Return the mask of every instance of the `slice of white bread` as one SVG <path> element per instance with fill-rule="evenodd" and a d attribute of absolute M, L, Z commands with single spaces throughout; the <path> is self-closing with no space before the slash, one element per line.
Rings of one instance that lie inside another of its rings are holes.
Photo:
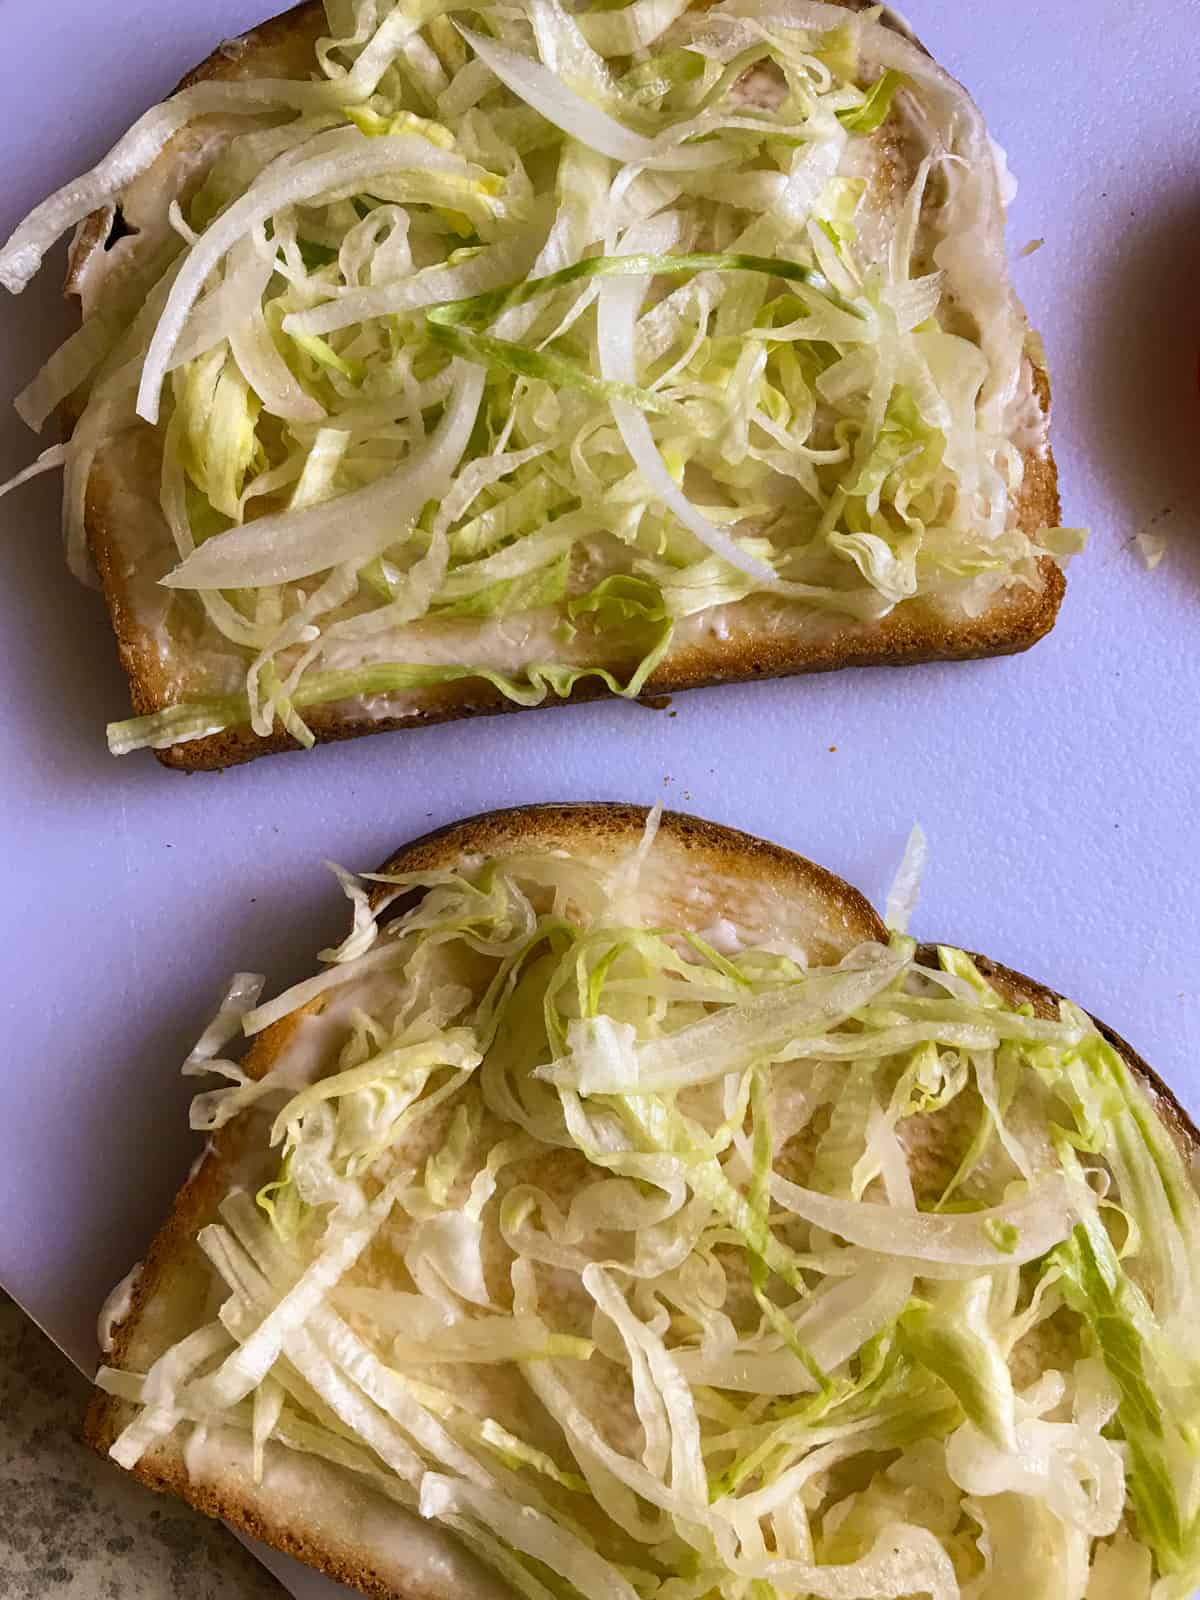
<path fill-rule="evenodd" d="M 860 621 L 759 594 L 682 621 L 667 654 L 644 685 L 648 697 L 705 685 L 858 666 L 894 665 L 1015 653 L 1031 646 L 1053 626 L 1066 584 L 1058 564 L 1042 556 L 1031 580 L 1009 583 L 979 616 L 916 594 L 879 621 Z M 106 444 L 95 461 L 86 498 L 87 531 L 137 714 L 153 713 L 174 702 L 228 693 L 240 686 L 247 661 L 204 621 L 194 595 L 158 584 L 178 558 L 158 503 L 161 443 L 158 431 L 140 423 Z M 174 137 L 148 171 L 129 186 L 116 210 L 95 214 L 81 226 L 72 253 L 67 292 L 80 298 L 84 311 L 115 310 L 142 292 L 144 270 L 169 234 L 168 209 L 174 199 L 186 204 L 216 156 L 244 119 L 203 117 Z M 311 708 L 305 717 L 318 740 L 331 740 L 516 708 L 500 689 L 480 678 L 467 679 Z M 507 672 L 554 654 L 557 612 L 520 614 L 517 628 L 466 622 L 417 623 L 392 642 L 392 659 L 446 662 L 485 659 Z M 315 41 L 326 29 L 322 6 L 311 0 L 218 49 L 184 81 L 309 74 Z M 1010 517 L 1030 536 L 1060 521 L 1056 468 L 1048 439 L 1049 383 L 1046 371 L 1027 356 L 1028 416 L 1015 439 L 1025 460 L 1024 481 Z M 264 737 L 242 725 L 155 752 L 164 764 L 189 770 L 219 768 L 294 745 L 281 725 Z M 919 156 L 892 117 L 873 137 L 877 158 L 868 203 L 881 218 L 894 214 L 911 183 Z M 641 649 L 631 642 L 627 659 L 612 659 L 612 645 L 575 641 L 579 659 L 605 666 L 624 679 L 635 669 Z M 608 691 L 593 677 L 579 681 L 569 699 L 602 698 Z M 864 0 L 841 0 L 852 9 L 864 9 Z"/>
<path fill-rule="evenodd" d="M 178 1434 L 147 1452 L 134 1471 L 155 1489 L 168 1490 L 366 1593 L 392 1600 L 466 1600 L 506 1592 L 454 1542 L 342 1471 L 270 1443 L 262 1483 L 254 1483 L 245 1436 L 226 1429 L 186 1446 Z M 886 938 L 882 920 L 854 888 L 800 856 L 756 838 L 696 818 L 666 813 L 639 880 L 640 910 L 646 921 L 759 942 L 778 940 L 803 949 L 812 963 L 833 963 L 859 943 Z M 195 1242 L 198 1229 L 214 1219 L 220 1200 L 235 1183 L 252 1188 L 268 1174 L 260 1164 L 261 1124 L 245 1113 L 221 1131 L 183 1189 L 146 1257 L 106 1359 L 115 1367 L 143 1373 L 160 1354 L 211 1313 L 216 1277 Z M 628 855 L 643 834 L 646 810 L 624 804 L 543 806 L 493 813 L 461 822 L 418 840 L 393 856 L 382 870 L 405 873 L 460 868 L 490 859 L 553 852 L 609 865 Z M 336 1054 L 337 1039 L 317 1001 L 262 1034 L 244 1064 L 251 1076 L 261 1076 L 290 1052 Z M 1200 1136 L 1169 1090 L 1125 1043 L 1100 1025 L 1140 1080 L 1148 1099 L 1185 1153 L 1200 1147 Z M 917 1191 L 943 1184 L 956 1159 L 943 1149 L 923 1146 L 919 1117 L 903 1136 Z M 1057 1014 L 1057 995 L 1008 969 L 981 959 L 978 966 L 1010 1002 L 1028 1002 L 1040 1017 Z M 89 1410 L 84 1436 L 104 1453 L 134 1413 L 132 1405 L 100 1393 Z M 1035 1345 L 1026 1360 L 1048 1364 L 1047 1350 Z"/>

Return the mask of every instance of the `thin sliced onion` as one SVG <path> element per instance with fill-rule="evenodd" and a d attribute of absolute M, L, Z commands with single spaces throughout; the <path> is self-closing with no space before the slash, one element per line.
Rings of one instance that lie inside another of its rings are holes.
<path fill-rule="evenodd" d="M 928 856 L 928 841 L 918 822 L 911 830 L 900 865 L 888 893 L 884 921 L 888 929 L 901 934 L 905 934 L 917 903 Z"/>

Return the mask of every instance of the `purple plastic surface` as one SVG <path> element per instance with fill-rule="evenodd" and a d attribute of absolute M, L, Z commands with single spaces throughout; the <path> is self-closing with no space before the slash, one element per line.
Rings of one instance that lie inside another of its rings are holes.
<path fill-rule="evenodd" d="M 0 635 L 6 700 L 0 731 L 0 820 L 7 1065 L 0 1079 L 0 1279 L 80 1366 L 94 1365 L 94 1313 L 107 1289 L 139 1255 L 194 1153 L 177 1066 L 232 969 L 264 970 L 272 988 L 303 975 L 344 924 L 343 902 L 321 859 L 372 868 L 397 844 L 443 821 L 496 806 L 566 798 L 656 799 L 770 836 L 840 871 L 880 903 L 914 818 L 928 830 L 932 852 L 914 932 L 980 949 L 1067 992 L 1119 1028 L 1196 1110 L 1200 1103 L 1200 829 L 1196 793 L 1200 748 L 1200 300 L 1200 126 L 1194 106 L 1200 51 L 1194 1 L 910 0 L 913 27 L 977 95 L 1023 186 L 1010 217 L 1011 249 L 1044 237 L 1044 248 L 1015 265 L 1017 283 L 1046 339 L 1055 376 L 1055 439 L 1068 522 L 1092 526 L 1092 549 L 1074 566 L 1059 628 L 1031 654 L 1003 661 L 860 673 L 699 692 L 677 698 L 669 714 L 618 703 L 484 720 L 270 759 L 224 775 L 187 777 L 162 770 L 149 755 L 110 759 L 102 730 L 129 705 L 100 600 L 68 578 L 60 553 L 56 485 L 44 479 L 0 503 Z M 0 152 L 0 234 L 48 190 L 84 166 L 221 36 L 257 20 L 255 0 L 189 3 L 0 0 L 5 137 Z M 5 393 L 24 383 L 72 324 L 59 295 L 61 254 L 19 301 L 0 301 Z M 0 479 L 32 456 L 36 443 L 9 412 L 0 416 Z M 1130 541 L 1150 527 L 1171 540 L 1163 566 L 1148 575 Z M 297 1595 L 336 1592 L 286 1564 Z"/>

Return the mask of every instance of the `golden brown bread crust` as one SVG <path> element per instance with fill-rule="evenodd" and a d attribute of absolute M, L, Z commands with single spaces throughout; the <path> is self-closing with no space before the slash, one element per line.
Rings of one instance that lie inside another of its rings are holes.
<path fill-rule="evenodd" d="M 902 604 L 880 624 L 823 621 L 820 630 L 755 628 L 754 602 L 737 607 L 729 637 L 674 648 L 647 681 L 646 695 L 653 697 L 718 684 L 829 671 L 845 667 L 894 666 L 1018 653 L 1031 647 L 1053 627 L 1066 587 L 1062 572 L 1051 559 L 1040 561 L 1040 586 L 1010 588 L 979 619 L 946 618 L 919 598 Z M 137 716 L 155 712 L 171 701 L 170 674 L 131 599 L 122 550 L 122 525 L 113 485 L 99 466 L 92 474 L 86 505 L 87 532 Z M 492 685 L 476 678 L 424 689 L 418 710 L 400 716 L 368 717 L 352 702 L 314 708 L 305 716 L 318 741 L 326 742 L 519 709 Z M 323 27 L 323 10 L 317 0 L 307 1 L 247 34 L 238 50 L 223 44 L 180 85 L 234 75 L 249 57 L 266 54 L 302 60 Z M 281 728 L 262 738 L 243 725 L 155 753 L 163 765 L 184 770 L 215 770 L 297 746 Z M 1053 452 L 1029 452 L 1018 510 L 1020 525 L 1028 534 L 1061 521 Z M 111 213 L 96 213 L 83 225 L 72 251 L 67 293 L 78 293 L 88 262 L 109 236 Z M 580 702 L 609 696 L 601 681 L 593 678 L 581 681 L 566 700 Z M 1049 415 L 1050 391 L 1044 372 L 1037 371 L 1034 386 L 1044 414 Z M 633 661 L 608 663 L 617 672 L 634 668 Z M 840 0 L 860 10 L 865 0 Z"/>
<path fill-rule="evenodd" d="M 526 807 L 480 815 L 431 832 L 391 856 L 380 871 L 408 872 L 449 866 L 471 856 L 557 848 L 606 854 L 629 848 L 639 837 L 646 817 L 645 807 L 598 803 Z M 779 846 L 723 826 L 682 814 L 664 813 L 660 838 L 684 852 L 693 879 L 746 879 L 820 902 L 829 927 L 841 929 L 842 947 L 886 936 L 882 921 L 859 892 L 823 868 Z M 189 1478 L 179 1446 L 157 1447 L 133 1471 L 152 1488 L 174 1492 L 189 1502 L 379 1600 L 434 1600 L 423 1585 L 397 1584 L 380 1572 L 365 1552 L 319 1546 L 277 1511 L 267 1512 L 249 1494 L 223 1493 Z M 212 1217 L 240 1152 L 243 1131 L 236 1120 L 215 1136 L 214 1150 L 184 1186 L 149 1251 L 133 1293 L 130 1311 L 116 1329 L 111 1365 L 122 1366 L 141 1317 L 170 1280 L 178 1290 L 179 1265 L 194 1249 L 195 1231 Z M 1097 1025 L 1145 1085 L 1149 1099 L 1187 1153 L 1200 1149 L 1200 1135 L 1171 1092 L 1133 1050 L 1101 1022 Z M 87 1413 L 83 1437 L 104 1454 L 134 1411 L 129 1404 L 97 1392 Z M 1051 990 L 986 958 L 976 957 L 981 969 L 1011 1000 L 1029 1000 L 1040 1014 L 1053 1016 L 1059 997 Z M 299 1023 L 301 1012 L 278 1022 L 258 1039 L 244 1064 L 253 1077 L 264 1074 Z M 926 962 L 936 962 L 936 948 L 924 945 L 919 953 Z"/>
<path fill-rule="evenodd" d="M 1091 1019 L 1104 1038 L 1120 1054 L 1143 1086 L 1157 1113 L 1171 1133 L 1186 1159 L 1200 1152 L 1200 1131 L 1169 1086 L 1155 1071 L 1114 1029 L 1093 1015 Z M 1056 1018 L 1063 995 L 987 957 L 971 955 L 979 969 L 996 987 L 1007 1000 L 1018 1003 L 1029 1001 L 1038 1016 Z M 924 945 L 918 949 L 923 962 L 936 964 L 936 946 Z"/>
<path fill-rule="evenodd" d="M 475 855 L 506 854 L 517 850 L 577 849 L 592 854 L 623 851 L 639 840 L 648 815 L 648 807 L 618 802 L 545 804 L 501 809 L 463 819 L 429 833 L 402 848 L 380 868 L 381 873 L 424 871 Z M 658 841 L 679 846 L 698 876 L 767 880 L 787 893 L 806 896 L 829 910 L 835 923 L 845 929 L 849 943 L 886 939 L 885 927 L 865 897 L 844 880 L 805 857 L 759 837 L 688 814 L 663 811 L 659 827 Z M 835 955 L 832 946 L 809 949 L 810 958 L 819 962 Z M 384 889 L 373 890 L 373 903 L 378 903 Z"/>

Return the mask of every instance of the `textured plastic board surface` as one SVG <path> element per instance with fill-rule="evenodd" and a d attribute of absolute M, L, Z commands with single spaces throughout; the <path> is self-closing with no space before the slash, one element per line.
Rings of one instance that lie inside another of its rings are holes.
<path fill-rule="evenodd" d="M 566 798 L 657 799 L 775 838 L 833 867 L 880 901 L 913 819 L 924 823 L 933 851 L 914 931 L 978 948 L 1073 995 L 1126 1034 L 1196 1110 L 1200 1105 L 1200 827 L 1195 790 L 1200 766 L 1200 412 L 1195 285 L 1200 249 L 1200 130 L 1191 93 L 1200 71 L 1194 1 L 909 0 L 912 25 L 979 99 L 1023 186 L 1009 219 L 1011 250 L 1044 239 L 1015 275 L 1050 351 L 1066 519 L 1093 528 L 1092 550 L 1075 566 L 1058 630 L 1031 654 L 1008 660 L 725 688 L 678 697 L 669 714 L 616 703 L 448 726 L 267 760 L 225 775 L 180 777 L 144 755 L 112 761 L 102 727 L 128 705 L 100 601 L 67 577 L 58 546 L 56 488 L 45 480 L 0 504 L 0 628 L 6 696 L 0 739 L 7 1069 L 0 1080 L 0 1278 L 78 1362 L 93 1364 L 93 1314 L 107 1288 L 135 1260 L 194 1153 L 177 1064 L 233 968 L 259 968 L 274 987 L 302 975 L 345 918 L 322 857 L 370 868 L 401 841 L 454 817 L 497 806 Z M 48 190 L 91 161 L 218 38 L 259 20 L 255 4 L 208 0 L 166 9 L 158 3 L 0 0 L 6 47 L 0 66 L 6 130 L 0 154 L 0 234 Z M 69 329 L 57 258 L 19 302 L 0 302 L 0 370 L 15 391 Z M 30 457 L 31 439 L 9 413 L 0 418 L 0 477 Z M 1163 566 L 1148 575 L 1131 541 L 1148 527 L 1171 540 Z M 333 1592 L 301 1575 L 296 1593 Z"/>

